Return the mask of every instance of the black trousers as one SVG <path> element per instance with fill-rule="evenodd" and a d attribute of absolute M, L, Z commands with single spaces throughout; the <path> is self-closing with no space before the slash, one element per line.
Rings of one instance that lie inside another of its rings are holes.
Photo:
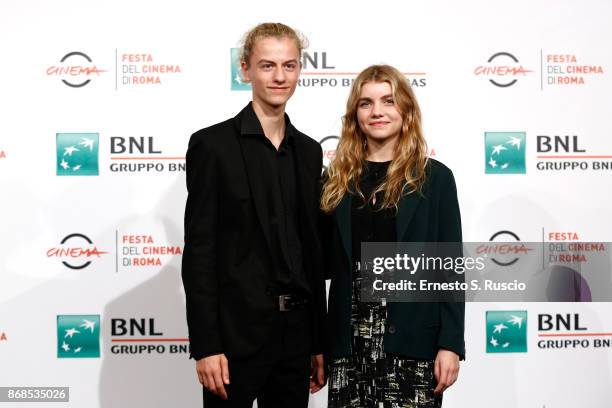
<path fill-rule="evenodd" d="M 238 359 L 228 356 L 230 384 L 224 386 L 228 395 L 228 400 L 221 399 L 204 388 L 204 408 L 251 408 L 256 398 L 259 408 L 307 408 L 309 396 L 310 352 L 310 327 L 308 311 L 303 308 L 277 313 L 273 335 L 261 351 L 250 357 Z"/>

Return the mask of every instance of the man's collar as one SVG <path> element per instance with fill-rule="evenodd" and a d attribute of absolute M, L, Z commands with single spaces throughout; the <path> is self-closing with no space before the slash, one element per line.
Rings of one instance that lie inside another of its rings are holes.
<path fill-rule="evenodd" d="M 266 136 L 260 122 L 253 108 L 252 102 L 248 102 L 250 103 L 244 108 L 241 123 L 240 135 L 259 135 Z M 288 141 L 292 140 L 294 133 L 294 128 L 290 121 L 289 117 L 285 112 L 284 116 L 285 122 L 285 136 Z"/>

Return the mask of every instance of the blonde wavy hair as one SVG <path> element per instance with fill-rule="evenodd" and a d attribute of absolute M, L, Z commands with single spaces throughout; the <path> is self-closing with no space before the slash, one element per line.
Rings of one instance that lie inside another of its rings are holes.
<path fill-rule="evenodd" d="M 372 200 L 376 193 L 384 190 L 384 197 L 379 209 L 398 208 L 398 204 L 402 196 L 417 192 L 420 194 L 426 177 L 427 149 L 421 126 L 421 112 L 415 96 L 410 85 L 403 74 L 389 65 L 372 65 L 361 72 L 353 83 L 347 103 L 346 113 L 343 117 L 342 130 L 335 157 L 330 164 L 325 179 L 321 200 L 321 209 L 328 213 L 333 211 L 339 204 L 346 193 L 357 194 L 365 201 L 365 197 L 359 186 L 359 182 L 363 169 L 367 152 L 367 138 L 358 125 L 357 112 L 361 91 L 364 84 L 370 82 L 387 82 L 391 86 L 394 104 L 403 117 L 403 121 L 395 154 L 383 183 L 375 188 L 368 200 Z"/>

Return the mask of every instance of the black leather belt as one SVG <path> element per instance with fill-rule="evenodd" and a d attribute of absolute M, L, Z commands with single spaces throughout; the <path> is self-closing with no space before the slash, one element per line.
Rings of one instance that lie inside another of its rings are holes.
<path fill-rule="evenodd" d="M 308 299 L 302 297 L 297 295 L 289 294 L 284 295 L 274 296 L 274 298 L 278 307 L 278 310 L 283 312 L 287 311 L 291 311 L 297 309 L 305 307 L 308 303 Z"/>

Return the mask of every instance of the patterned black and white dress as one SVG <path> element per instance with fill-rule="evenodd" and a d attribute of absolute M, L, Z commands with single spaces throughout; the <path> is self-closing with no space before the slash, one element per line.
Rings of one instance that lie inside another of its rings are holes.
<path fill-rule="evenodd" d="M 360 302 L 362 277 L 357 266 L 353 272 L 353 288 L 351 322 L 353 330 L 352 345 L 352 356 L 332 359 L 329 365 L 329 386 L 328 407 L 333 408 L 348 407 L 371 408 L 440 408 L 443 396 L 433 394 L 436 384 L 434 373 L 434 361 L 414 360 L 385 353 L 383 341 L 386 326 L 387 310 L 386 303 Z M 395 210 L 378 210 L 383 194 L 378 192 L 375 202 L 364 203 L 360 197 L 353 196 L 351 214 L 353 257 L 353 265 L 358 265 L 362 242 L 394 242 L 396 239 Z M 366 199 L 385 177 L 390 162 L 366 162 L 360 185 Z"/>

